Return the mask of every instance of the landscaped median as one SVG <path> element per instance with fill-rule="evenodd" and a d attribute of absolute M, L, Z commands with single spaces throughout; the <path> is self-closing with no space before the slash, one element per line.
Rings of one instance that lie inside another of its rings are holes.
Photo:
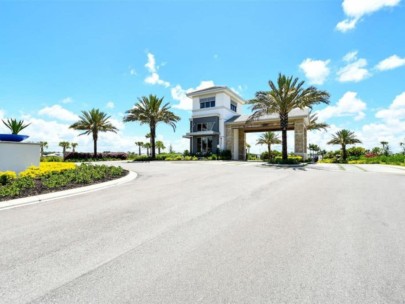
<path fill-rule="evenodd" d="M 56 162 L 40 163 L 39 167 L 32 166 L 17 175 L 15 172 L 8 171 L 4 172 L 0 172 L 0 201 L 10 200 L 11 199 L 36 195 L 57 191 L 65 190 L 93 184 L 111 180 L 125 176 L 128 172 L 121 167 L 101 165 L 84 164 L 76 165 L 72 163 Z"/>

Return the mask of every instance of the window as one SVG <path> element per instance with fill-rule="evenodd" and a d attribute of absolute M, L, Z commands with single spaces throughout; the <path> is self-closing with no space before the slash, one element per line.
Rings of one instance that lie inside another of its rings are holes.
<path fill-rule="evenodd" d="M 206 108 L 216 107 L 215 106 L 215 97 L 209 97 L 207 98 L 201 98 L 200 101 L 200 107 L 201 109 Z"/>
<path fill-rule="evenodd" d="M 209 136 L 205 137 L 198 137 L 197 140 L 197 152 L 200 153 L 206 154 L 212 152 L 212 136 Z"/>
<path fill-rule="evenodd" d="M 207 123 L 198 123 L 197 126 L 197 131 L 207 131 L 208 129 Z"/>
<path fill-rule="evenodd" d="M 230 109 L 235 112 L 237 112 L 237 104 L 233 101 L 231 99 Z"/>

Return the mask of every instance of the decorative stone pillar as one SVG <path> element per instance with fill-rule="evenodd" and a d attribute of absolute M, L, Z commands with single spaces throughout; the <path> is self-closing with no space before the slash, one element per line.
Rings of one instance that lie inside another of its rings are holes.
<path fill-rule="evenodd" d="M 295 144 L 295 148 L 294 153 L 303 157 L 304 161 L 306 159 L 307 155 L 307 131 L 304 122 L 297 122 L 294 124 Z"/>
<path fill-rule="evenodd" d="M 225 137 L 225 149 L 231 151 L 232 151 L 233 147 L 233 130 L 230 126 L 226 126 Z"/>
<path fill-rule="evenodd" d="M 238 139 L 239 147 L 239 155 L 238 160 L 246 160 L 246 146 L 245 148 L 246 140 L 246 134 L 243 129 L 239 129 L 239 137 L 238 135 L 239 141 Z"/>

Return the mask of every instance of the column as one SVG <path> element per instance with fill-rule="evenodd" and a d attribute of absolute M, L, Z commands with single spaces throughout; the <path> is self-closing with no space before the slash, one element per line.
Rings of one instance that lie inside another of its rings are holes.
<path fill-rule="evenodd" d="M 294 125 L 295 144 L 295 148 L 294 153 L 303 157 L 303 159 L 306 159 L 307 155 L 307 143 L 306 145 L 307 131 L 304 122 L 296 122 Z"/>

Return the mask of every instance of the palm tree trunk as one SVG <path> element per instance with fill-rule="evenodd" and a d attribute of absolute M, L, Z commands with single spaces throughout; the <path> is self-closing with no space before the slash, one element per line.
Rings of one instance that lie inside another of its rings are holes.
<path fill-rule="evenodd" d="M 150 127 L 151 139 L 151 150 L 152 148 L 151 153 L 152 154 L 151 157 L 153 159 L 155 159 L 155 140 L 156 130 L 156 126 L 153 124 L 152 123 Z"/>
<path fill-rule="evenodd" d="M 347 157 L 346 145 L 342 144 L 342 152 L 343 156 L 342 154 L 343 158 L 343 161 L 346 161 Z"/>
<path fill-rule="evenodd" d="M 161 151 L 159 146 L 158 149 L 158 154 L 161 154 Z"/>
<path fill-rule="evenodd" d="M 286 114 L 280 114 L 280 126 L 282 130 L 282 156 L 283 162 L 286 162 L 288 160 L 287 145 L 287 137 L 288 119 L 288 113 Z"/>
<path fill-rule="evenodd" d="M 93 157 L 96 158 L 97 158 L 97 134 L 94 134 L 93 132 L 93 139 L 94 153 Z"/>
<path fill-rule="evenodd" d="M 271 146 L 272 145 L 268 144 L 268 153 L 269 161 L 270 161 L 272 157 L 271 156 Z"/>
<path fill-rule="evenodd" d="M 139 146 L 139 155 L 141 155 L 141 146 Z"/>

